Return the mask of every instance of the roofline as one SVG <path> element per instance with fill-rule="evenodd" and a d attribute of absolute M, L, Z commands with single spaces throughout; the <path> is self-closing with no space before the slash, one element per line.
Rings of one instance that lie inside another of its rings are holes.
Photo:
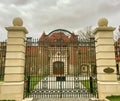
<path fill-rule="evenodd" d="M 48 34 L 48 36 L 54 32 L 57 31 L 62 31 L 67 32 L 71 35 L 73 34 L 69 31 L 65 29 L 57 29 L 52 31 Z"/>

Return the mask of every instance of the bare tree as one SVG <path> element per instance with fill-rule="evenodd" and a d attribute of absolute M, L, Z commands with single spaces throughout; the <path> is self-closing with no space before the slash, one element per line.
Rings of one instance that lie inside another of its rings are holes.
<path fill-rule="evenodd" d="M 90 38 L 95 36 L 93 35 L 92 30 L 92 26 L 88 26 L 82 30 L 79 30 L 75 33 L 78 34 L 78 37 L 80 41 L 86 41 L 84 42 L 89 41 L 90 41 Z"/>

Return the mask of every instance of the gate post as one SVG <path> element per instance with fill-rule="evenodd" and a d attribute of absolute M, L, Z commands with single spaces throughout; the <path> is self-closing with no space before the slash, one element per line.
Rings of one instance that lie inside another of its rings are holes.
<path fill-rule="evenodd" d="M 7 27 L 6 26 L 6 30 L 8 31 L 7 50 L 6 53 L 6 57 L 5 70 L 4 83 L 1 91 L 2 95 L 1 97 L 2 99 L 11 100 L 21 101 L 23 100 L 24 84 L 24 74 L 25 58 L 25 43 L 26 33 L 28 33 L 25 27 L 21 26 L 23 25 L 23 22 L 21 18 L 18 17 L 13 19 L 13 26 Z"/>
<path fill-rule="evenodd" d="M 102 18 L 100 19 L 99 19 L 98 23 L 98 27 L 96 28 L 94 32 L 95 36 L 96 44 L 95 42 L 96 50 L 96 56 L 97 72 L 97 78 L 98 82 L 97 80 L 98 86 L 98 95 L 99 99 L 103 99 L 107 96 L 115 95 L 120 94 L 120 91 L 118 90 L 119 84 L 117 81 L 116 68 L 115 56 L 114 45 L 113 36 L 113 32 L 115 28 L 106 26 L 108 25 L 108 20 L 106 18 Z"/>

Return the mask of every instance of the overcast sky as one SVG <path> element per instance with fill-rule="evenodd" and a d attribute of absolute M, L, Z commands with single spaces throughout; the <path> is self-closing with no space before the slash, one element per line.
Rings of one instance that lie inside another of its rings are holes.
<path fill-rule="evenodd" d="M 43 31 L 45 31 L 47 34 L 52 31 L 59 28 L 66 29 L 72 32 L 88 26 L 93 26 L 97 27 L 97 23 L 98 19 L 102 17 L 106 17 L 109 21 L 109 26 L 111 26 L 118 27 L 120 24 L 120 0 L 0 0 L 0 40 L 6 38 L 7 32 L 4 27 L 13 25 L 12 24 L 12 19 L 16 17 L 20 17 L 22 18 L 24 22 L 24 26 L 26 27 L 29 32 L 30 33 L 26 36 L 29 36 L 37 38 L 40 36 Z"/>

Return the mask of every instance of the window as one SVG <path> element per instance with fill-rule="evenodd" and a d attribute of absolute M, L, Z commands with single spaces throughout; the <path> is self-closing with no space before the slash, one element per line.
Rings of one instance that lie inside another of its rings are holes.
<path fill-rule="evenodd" d="M 82 66 L 82 71 L 87 71 L 87 66 Z"/>
<path fill-rule="evenodd" d="M 54 65 L 53 63 L 54 67 L 59 68 L 60 67 L 64 67 L 64 63 L 60 61 L 56 61 L 55 63 L 54 61 Z"/>

